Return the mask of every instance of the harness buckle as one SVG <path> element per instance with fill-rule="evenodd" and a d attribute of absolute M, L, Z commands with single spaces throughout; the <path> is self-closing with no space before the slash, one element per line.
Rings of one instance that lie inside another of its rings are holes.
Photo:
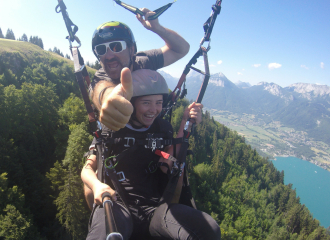
<path fill-rule="evenodd" d="M 147 145 L 145 145 L 145 148 L 149 148 L 152 149 L 153 152 L 156 148 L 159 149 L 157 148 L 161 148 L 165 147 L 161 144 L 161 141 L 164 139 L 162 138 L 149 138 L 145 139 L 147 140 Z"/>
<path fill-rule="evenodd" d="M 118 181 L 122 182 L 123 181 L 126 179 L 123 171 L 119 172 L 117 172 Z"/>
<path fill-rule="evenodd" d="M 185 166 L 185 162 L 181 163 L 180 163 L 177 161 L 173 162 L 173 164 L 172 169 L 170 173 L 175 176 L 176 176 L 178 173 L 180 177 L 181 176 L 183 172 Z"/>
<path fill-rule="evenodd" d="M 135 143 L 135 138 L 131 137 L 124 137 L 126 138 L 123 138 L 127 140 L 126 144 L 123 145 L 126 147 L 130 147 L 131 145 L 129 144 L 131 139 L 132 141 L 132 145 L 134 145 Z"/>
<path fill-rule="evenodd" d="M 179 167 L 177 161 L 173 162 L 172 168 L 170 173 L 172 174 L 170 175 L 176 176 L 179 172 Z"/>

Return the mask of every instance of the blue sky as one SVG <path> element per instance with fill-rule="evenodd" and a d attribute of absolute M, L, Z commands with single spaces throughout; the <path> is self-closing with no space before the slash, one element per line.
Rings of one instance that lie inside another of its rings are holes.
<path fill-rule="evenodd" d="M 309 1 L 287 0 L 272 1 L 268 0 L 241 1 L 235 0 L 222 0 L 222 10 L 215 24 L 211 39 L 211 49 L 208 54 L 211 74 L 222 72 L 231 82 L 243 81 L 254 85 L 262 81 L 276 83 L 283 87 L 299 82 L 330 85 L 330 2 L 322 0 Z M 0 16 L 0 27 L 4 35 L 8 28 L 12 29 L 17 39 L 24 34 L 41 37 L 46 50 L 55 46 L 64 53 L 69 53 L 69 42 L 64 38 L 68 35 L 61 14 L 55 14 L 56 0 L 12 0 L 1 1 Z M 161 47 L 165 44 L 157 35 L 145 29 L 138 21 L 133 14 L 117 5 L 112 0 L 64 0 L 71 20 L 80 28 L 77 34 L 82 43 L 80 50 L 84 59 L 94 62 L 96 60 L 91 49 L 91 36 L 97 26 L 104 22 L 112 20 L 122 21 L 130 26 L 137 40 L 138 50 L 144 50 Z M 178 0 L 158 19 L 162 25 L 179 33 L 189 42 L 191 47 L 188 55 L 176 63 L 163 69 L 167 72 L 176 77 L 180 76 L 185 66 L 197 50 L 204 33 L 202 26 L 209 16 L 215 0 Z M 145 7 L 153 10 L 168 3 L 168 0 L 126 0 L 124 2 L 140 8 Z M 195 67 L 202 68 L 202 62 L 198 62 Z"/>

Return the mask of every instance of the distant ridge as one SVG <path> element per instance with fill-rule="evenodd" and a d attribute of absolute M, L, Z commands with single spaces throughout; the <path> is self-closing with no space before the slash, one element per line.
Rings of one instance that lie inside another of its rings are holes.
<path fill-rule="evenodd" d="M 248 88 L 252 86 L 250 83 L 246 82 L 239 81 L 235 83 L 237 87 L 242 88 Z"/>
<path fill-rule="evenodd" d="M 314 97 L 329 97 L 330 95 L 330 87 L 326 85 L 321 85 L 305 83 L 296 83 L 288 86 L 286 89 L 291 92 L 295 92 L 301 94 L 301 96 L 310 100 Z"/>
<path fill-rule="evenodd" d="M 289 127 L 293 127 L 297 130 L 308 132 L 309 136 L 324 142 L 330 145 L 330 87 L 326 85 L 322 85 L 303 83 L 296 83 L 284 88 L 274 83 L 261 82 L 254 86 L 250 86 L 246 83 L 239 82 L 235 84 L 230 81 L 222 72 L 211 75 L 208 88 L 205 93 L 203 101 L 203 105 L 209 109 L 214 109 L 223 111 L 227 111 L 238 114 L 253 114 L 263 118 L 267 122 L 273 120 L 279 121 Z M 200 88 L 202 82 L 203 76 L 195 72 L 193 72 L 187 75 L 187 98 L 190 100 L 195 100 Z M 175 79 L 172 77 L 169 82 Z"/>

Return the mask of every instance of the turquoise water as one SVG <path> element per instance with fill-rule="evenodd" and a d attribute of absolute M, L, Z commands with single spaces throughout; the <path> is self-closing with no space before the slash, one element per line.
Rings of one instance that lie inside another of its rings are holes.
<path fill-rule="evenodd" d="M 284 183 L 289 185 L 289 183 L 293 184 L 292 188 L 296 190 L 297 197 L 300 196 L 300 202 L 306 205 L 314 217 L 320 221 L 320 225 L 326 227 L 330 226 L 330 172 L 319 167 L 307 161 L 304 161 L 298 158 L 292 157 L 276 157 L 277 161 L 272 161 L 275 167 L 280 171 L 284 170 Z"/>

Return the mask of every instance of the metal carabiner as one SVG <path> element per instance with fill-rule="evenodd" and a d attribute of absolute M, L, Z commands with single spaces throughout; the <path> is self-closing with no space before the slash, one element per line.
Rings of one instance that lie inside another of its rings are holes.
<path fill-rule="evenodd" d="M 211 41 L 211 37 L 208 42 L 208 44 L 207 48 L 204 47 L 206 50 L 207 53 L 211 48 L 210 43 Z M 205 38 L 203 37 L 200 43 L 200 48 L 203 47 L 204 41 L 205 43 Z"/>
<path fill-rule="evenodd" d="M 81 43 L 79 39 L 75 34 L 74 36 L 74 40 L 80 45 L 76 46 L 72 46 L 72 44 L 69 36 L 66 37 L 66 39 L 68 39 L 70 47 L 70 49 L 74 48 L 78 48 L 81 47 Z"/>

